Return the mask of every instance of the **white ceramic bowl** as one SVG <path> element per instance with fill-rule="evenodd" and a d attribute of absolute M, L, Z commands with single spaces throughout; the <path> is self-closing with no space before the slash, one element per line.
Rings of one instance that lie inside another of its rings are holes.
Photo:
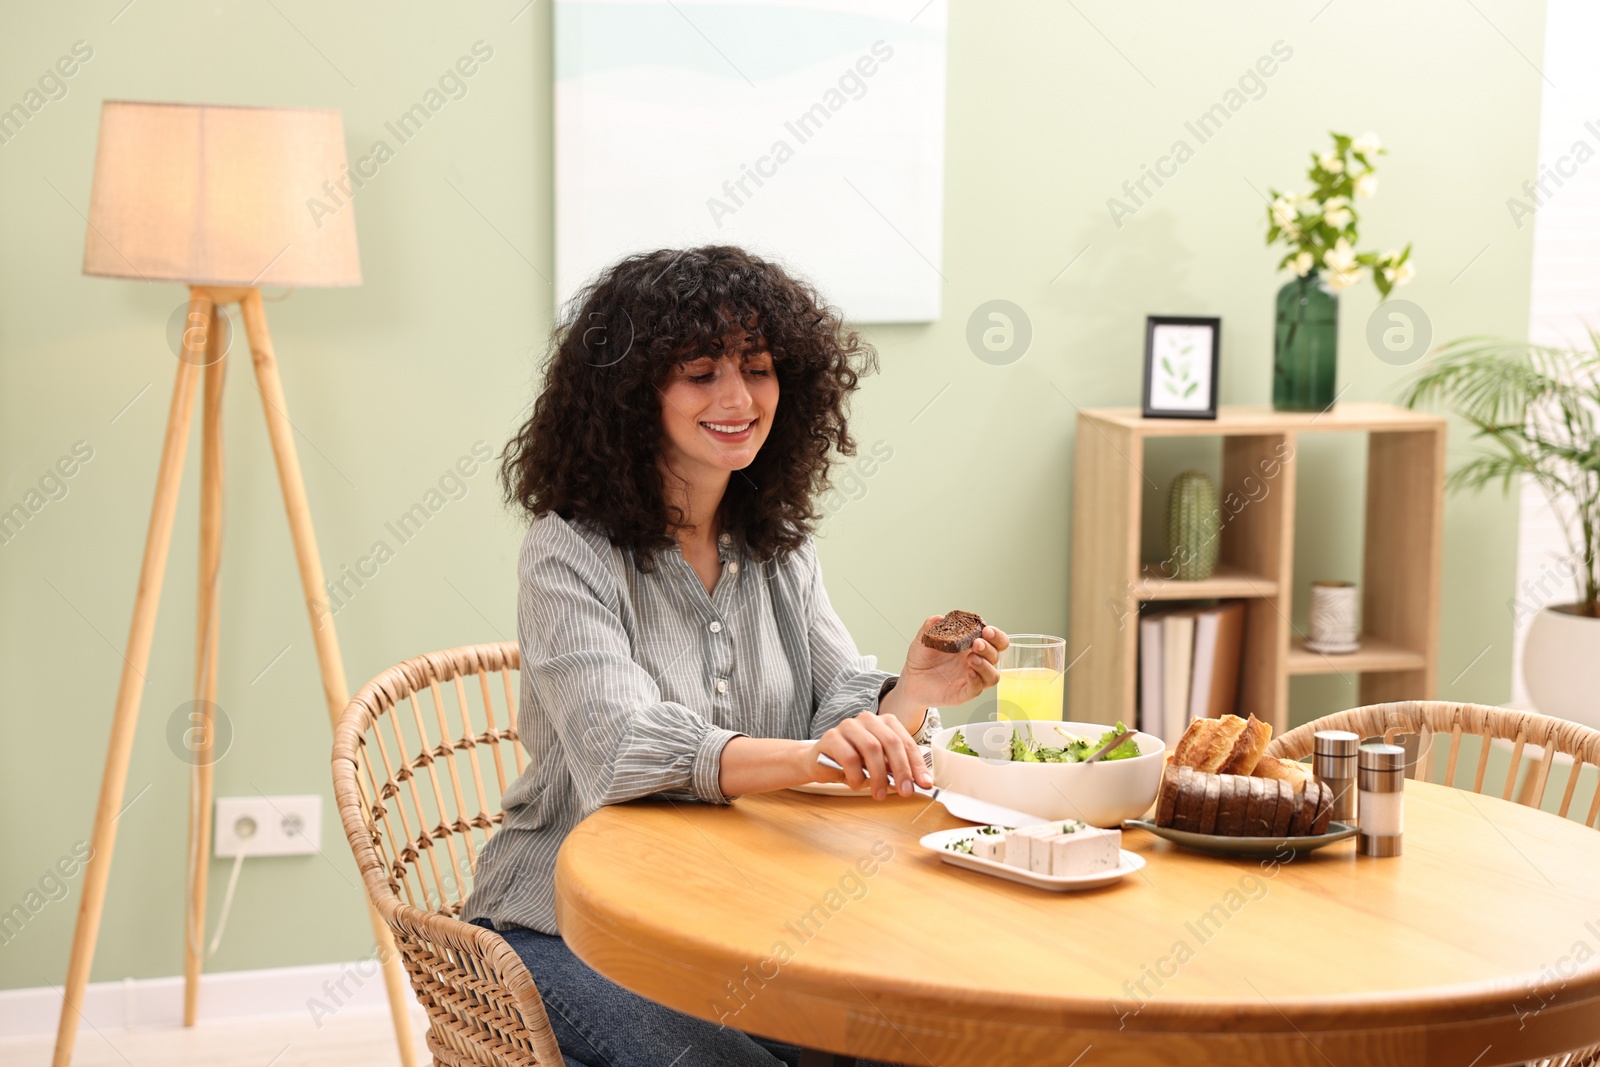
<path fill-rule="evenodd" d="M 1015 730 L 1030 729 L 1042 745 L 1062 740 L 1053 728 L 1058 726 L 1077 735 L 1097 739 L 1108 729 L 1104 724 L 1051 721 L 984 721 L 942 729 L 932 738 L 933 774 L 937 786 L 1051 820 L 1074 818 L 1099 827 L 1115 828 L 1125 819 L 1140 817 L 1155 801 L 1163 767 L 1163 740 L 1141 731 L 1133 734 L 1140 756 L 1086 764 L 1011 762 L 1009 756 L 1011 739 Z M 947 747 L 956 730 L 961 730 L 969 747 L 981 754 L 997 757 L 1005 762 L 953 752 Z"/>

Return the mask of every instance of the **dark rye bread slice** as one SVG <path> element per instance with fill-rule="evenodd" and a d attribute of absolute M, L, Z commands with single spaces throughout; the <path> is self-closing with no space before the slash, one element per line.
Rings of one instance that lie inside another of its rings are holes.
<path fill-rule="evenodd" d="M 1178 792 L 1178 782 L 1181 768 L 1169 763 L 1164 769 L 1158 796 L 1155 819 L 1156 825 L 1163 827 L 1171 826 Z"/>
<path fill-rule="evenodd" d="M 1174 828 L 1183 828 L 1180 824 L 1180 809 L 1185 805 L 1186 793 L 1189 788 L 1193 773 L 1191 768 L 1185 767 L 1178 767 L 1173 780 L 1172 799 L 1171 809 L 1169 813 L 1167 825 Z"/>
<path fill-rule="evenodd" d="M 1200 832 L 1201 814 L 1204 802 L 1206 775 L 1195 773 L 1192 768 L 1184 767 L 1179 772 L 1177 796 L 1173 819 L 1173 828 L 1190 832 Z"/>
<path fill-rule="evenodd" d="M 1333 797 L 1332 789 L 1319 783 L 1318 798 L 1319 803 L 1317 808 L 1314 822 L 1310 831 L 1311 835 L 1321 835 L 1327 832 L 1331 817 L 1332 801 Z"/>
<path fill-rule="evenodd" d="M 1248 804 L 1248 778 L 1234 775 L 1220 776 L 1218 815 L 1214 833 L 1224 836 L 1240 836 Z"/>
<path fill-rule="evenodd" d="M 1297 800 L 1291 820 L 1288 836 L 1296 837 L 1307 836 L 1314 821 L 1319 804 L 1321 786 L 1316 780 L 1307 781 L 1304 790 L 1297 794 Z"/>
<path fill-rule="evenodd" d="M 1196 831 L 1206 834 L 1211 834 L 1215 832 L 1218 816 L 1222 778 L 1217 775 L 1204 775 L 1205 791 L 1199 825 Z"/>
<path fill-rule="evenodd" d="M 1277 794 L 1275 788 L 1269 789 L 1269 781 L 1265 779 L 1249 777 L 1250 800 L 1246 816 L 1245 826 L 1242 836 L 1253 837 L 1269 837 L 1275 811 Z"/>
<path fill-rule="evenodd" d="M 1271 836 L 1280 840 L 1287 836 L 1290 823 L 1299 798 L 1290 782 L 1284 779 L 1267 779 L 1277 787 L 1278 797 Z"/>
<path fill-rule="evenodd" d="M 976 614 L 957 609 L 950 611 L 938 622 L 928 628 L 923 634 L 921 640 L 924 645 L 948 653 L 958 653 L 968 649 L 981 632 L 985 624 L 982 618 Z"/>

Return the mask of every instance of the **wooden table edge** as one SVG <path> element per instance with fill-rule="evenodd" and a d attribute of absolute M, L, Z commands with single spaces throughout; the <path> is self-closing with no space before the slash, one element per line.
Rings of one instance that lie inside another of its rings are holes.
<path fill-rule="evenodd" d="M 608 977 L 644 997 L 700 1019 L 835 1053 L 922 1062 L 916 1047 L 906 1048 L 907 1034 L 940 1032 L 945 1037 L 937 1062 L 959 1065 L 993 1064 L 997 1047 L 1040 1064 L 1047 1049 L 1095 1048 L 1100 1056 L 1121 1054 L 1140 1064 L 1155 1056 L 1192 1054 L 1197 1040 L 1215 1051 L 1208 1062 L 1227 1062 L 1229 1057 L 1267 1058 L 1264 1062 L 1321 1064 L 1359 1061 L 1377 1046 L 1409 1052 L 1389 1062 L 1455 1064 L 1519 1063 L 1565 1052 L 1600 1041 L 1600 988 L 1581 998 L 1571 996 L 1570 982 L 1540 1006 L 1519 1017 L 1511 991 L 1478 991 L 1500 1010 L 1471 1020 L 1459 1018 L 1460 1003 L 1442 1003 L 1447 1013 L 1409 1019 L 1396 1012 L 1385 1018 L 1336 1018 L 1324 1010 L 1311 1019 L 1299 1011 L 1308 1006 L 1287 1001 L 1247 1005 L 1248 1011 L 1220 1014 L 1216 1001 L 1152 1002 L 1130 1019 L 1120 1019 L 1101 1002 L 1099 1017 L 1061 1018 L 1060 1003 L 1041 1011 L 1010 997 L 1003 1010 L 975 1008 L 969 996 L 965 1014 L 951 1017 L 946 1000 L 923 989 L 920 996 L 901 998 L 882 987 L 840 986 L 838 976 L 790 963 L 769 983 L 781 987 L 782 997 L 756 996 L 731 1016 L 709 1012 L 703 984 L 725 980 L 727 975 L 687 964 L 662 942 L 647 949 L 573 904 L 570 893 L 557 892 L 558 924 L 573 953 L 592 967 L 616 950 L 640 952 L 701 981 L 662 984 L 686 994 L 664 997 L 662 988 L 636 988 L 621 974 Z M 882 1019 L 881 1040 L 865 1041 L 860 1019 Z M 1302 1059 L 1289 1057 L 1301 1045 L 1315 1051 Z M 1329 999 L 1309 1007 L 1345 1006 Z M 1377 1007 L 1393 1007 L 1377 997 Z"/>
<path fill-rule="evenodd" d="M 1154 1030 L 1167 1023 L 1193 1033 L 1215 1033 L 1242 1028 L 1259 1034 L 1295 1030 L 1334 1032 L 1355 1027 L 1428 1027 L 1464 1021 L 1491 1024 L 1501 1017 L 1516 1018 L 1516 1006 L 1525 1001 L 1545 1002 L 1552 984 L 1542 976 L 1530 976 L 1525 984 L 1440 986 L 1417 993 L 1352 995 L 1231 1001 L 1164 996 L 1146 1001 L 1137 1014 Z M 945 988 L 890 972 L 846 976 L 879 1004 L 917 1013 L 943 1012 L 955 998 L 965 1005 L 967 1014 L 991 1016 L 1011 1026 L 1051 1018 L 1072 1029 L 1117 1032 L 1119 1016 L 1111 1000 L 1095 997 L 1032 997 L 964 989 L 958 999 Z M 722 960 L 728 971 L 698 971 L 713 979 L 739 975 L 743 965 L 757 961 L 736 959 L 713 939 L 697 937 L 692 929 L 678 928 L 664 939 L 658 929 L 633 937 L 627 925 L 591 906 L 566 873 L 564 850 L 557 858 L 555 902 L 559 929 L 574 953 L 591 966 L 597 949 L 626 947 L 678 965 L 685 955 Z M 841 975 L 798 958 L 782 966 L 783 986 L 795 993 L 836 1001 Z M 1565 1004 L 1589 1004 L 1596 1017 L 1594 1040 L 1600 1041 L 1600 960 L 1599 956 L 1560 983 L 1558 997 Z M 712 1018 L 703 1011 L 676 1002 L 672 1006 L 701 1018 Z M 1219 1020 L 1214 1027 L 1196 1029 L 1191 1025 L 1197 1017 Z M 655 1000 L 656 990 L 633 990 Z"/>

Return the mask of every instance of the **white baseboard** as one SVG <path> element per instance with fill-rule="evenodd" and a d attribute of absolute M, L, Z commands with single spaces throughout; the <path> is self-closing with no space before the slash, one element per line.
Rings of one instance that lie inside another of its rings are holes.
<path fill-rule="evenodd" d="M 356 962 L 202 974 L 199 1001 L 200 1022 L 263 1016 L 304 1015 L 318 1022 L 341 1010 L 386 1009 L 387 1001 L 383 980 L 374 958 Z M 136 1027 L 180 1026 L 182 1021 L 183 978 L 176 976 L 89 984 L 79 1029 L 118 1030 Z M 0 990 L 0 1038 L 28 1037 L 55 1034 L 64 996 L 59 986 Z M 407 987 L 408 999 L 414 1019 L 425 1026 L 425 1014 Z"/>

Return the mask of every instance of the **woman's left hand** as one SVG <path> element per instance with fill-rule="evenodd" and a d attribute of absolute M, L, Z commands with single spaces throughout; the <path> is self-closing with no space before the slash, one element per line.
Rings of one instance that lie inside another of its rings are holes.
<path fill-rule="evenodd" d="M 1009 635 L 995 627 L 985 626 L 970 648 L 958 653 L 943 652 L 923 644 L 921 638 L 928 628 L 941 620 L 942 616 L 934 615 L 925 620 L 912 642 L 895 690 L 913 705 L 923 707 L 947 707 L 971 700 L 999 681 L 998 653 L 1009 646 Z"/>

